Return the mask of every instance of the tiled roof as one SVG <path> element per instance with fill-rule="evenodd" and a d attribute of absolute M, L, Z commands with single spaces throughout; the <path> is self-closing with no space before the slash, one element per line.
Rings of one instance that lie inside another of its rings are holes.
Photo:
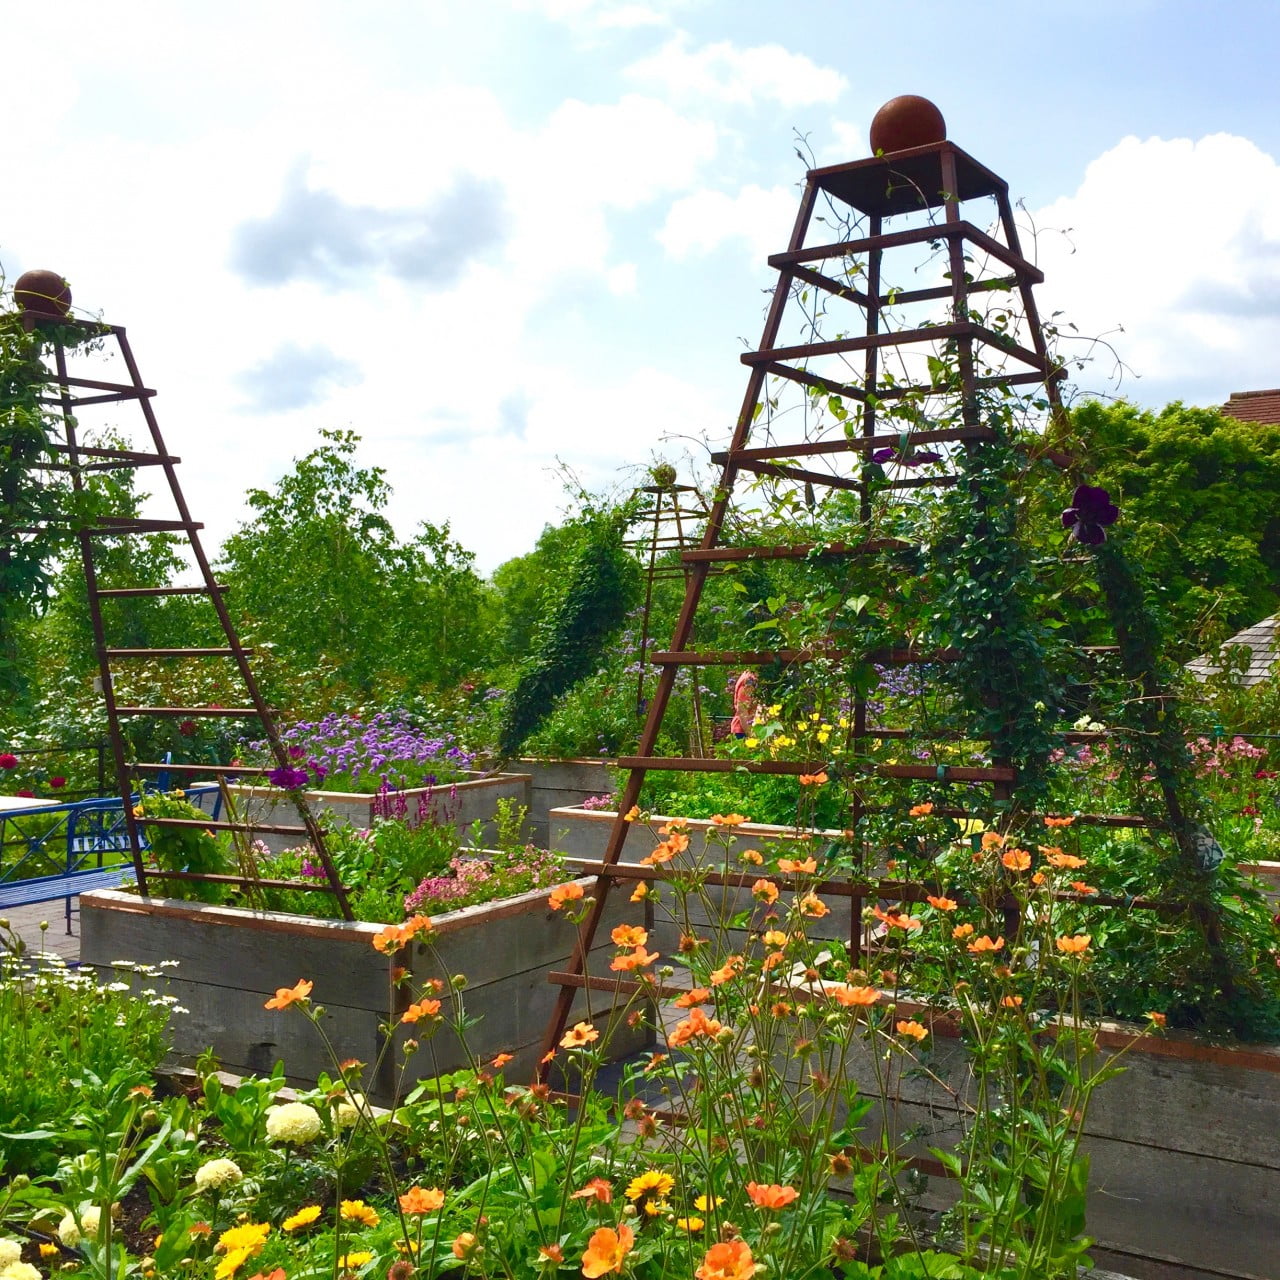
<path fill-rule="evenodd" d="M 1243 421 L 1280 425 L 1280 389 L 1232 392 L 1228 401 L 1221 409 L 1224 415 Z"/>
<path fill-rule="evenodd" d="M 1224 649 L 1233 646 L 1246 646 L 1250 651 L 1249 662 L 1241 677 L 1242 684 L 1247 687 L 1259 683 L 1269 675 L 1274 664 L 1280 660 L 1280 614 L 1276 614 L 1238 633 L 1225 643 Z M 1220 669 L 1218 664 L 1206 655 L 1187 664 L 1187 669 L 1200 680 Z"/>

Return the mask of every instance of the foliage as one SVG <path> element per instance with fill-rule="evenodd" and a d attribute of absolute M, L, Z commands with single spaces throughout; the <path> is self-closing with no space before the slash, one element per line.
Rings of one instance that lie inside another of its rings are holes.
<path fill-rule="evenodd" d="M 160 870 L 168 872 L 190 872 L 204 874 L 229 874 L 235 871 L 234 860 L 225 840 L 221 840 L 203 826 L 173 827 L 150 825 L 146 819 L 176 819 L 203 824 L 209 820 L 207 815 L 188 800 L 180 790 L 168 793 L 155 791 L 142 796 L 133 810 L 149 846 L 151 858 Z M 162 883 L 165 896 L 214 903 L 225 901 L 228 887 L 220 882 L 165 879 Z"/>

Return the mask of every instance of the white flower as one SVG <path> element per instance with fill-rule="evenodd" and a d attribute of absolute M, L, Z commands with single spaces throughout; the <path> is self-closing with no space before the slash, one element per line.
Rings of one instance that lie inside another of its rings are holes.
<path fill-rule="evenodd" d="M 6 1238 L 0 1238 L 0 1271 L 6 1268 L 11 1264 L 20 1260 L 22 1247 L 20 1242 Z"/>
<path fill-rule="evenodd" d="M 311 1107 L 302 1103 L 295 1102 L 270 1107 L 267 1112 L 266 1131 L 269 1140 L 300 1146 L 314 1141 L 324 1131 L 320 1115 Z"/>
<path fill-rule="evenodd" d="M 366 1104 L 362 1094 L 354 1093 L 348 1098 L 344 1097 L 338 1099 L 334 1107 L 334 1122 L 337 1127 L 342 1128 L 354 1126 L 359 1121 L 361 1109 Z"/>
<path fill-rule="evenodd" d="M 83 1235 L 96 1236 L 99 1232 L 101 1212 L 97 1205 L 82 1205 L 77 1213 L 67 1212 L 58 1225 L 57 1234 L 63 1245 L 72 1249 L 80 1243 Z"/>
<path fill-rule="evenodd" d="M 37 1268 L 30 1264 L 19 1260 L 12 1262 L 0 1269 L 0 1280 L 43 1280 Z"/>
<path fill-rule="evenodd" d="M 216 1158 L 201 1165 L 195 1173 L 194 1181 L 197 1191 L 217 1190 L 240 1181 L 243 1177 L 242 1169 L 233 1161 L 225 1158 Z"/>

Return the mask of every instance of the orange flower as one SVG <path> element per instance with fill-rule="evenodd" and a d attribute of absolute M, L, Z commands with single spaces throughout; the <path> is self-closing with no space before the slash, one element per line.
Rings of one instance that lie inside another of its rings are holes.
<path fill-rule="evenodd" d="M 930 802 L 915 805 L 909 809 L 909 816 L 918 817 L 929 816 L 934 811 L 934 804 Z"/>
<path fill-rule="evenodd" d="M 1078 893 L 1085 896 L 1097 894 L 1098 892 L 1097 888 L 1082 881 L 1070 881 L 1070 887 Z"/>
<path fill-rule="evenodd" d="M 928 895 L 926 899 L 929 905 L 940 911 L 949 912 L 957 910 L 958 902 L 944 896 L 938 896 Z"/>
<path fill-rule="evenodd" d="M 572 1193 L 570 1198 L 592 1200 L 601 1203 L 607 1204 L 611 1202 L 613 1197 L 613 1190 L 611 1184 L 606 1180 L 600 1177 L 593 1177 L 583 1187 Z"/>
<path fill-rule="evenodd" d="M 880 998 L 882 993 L 873 987 L 861 985 L 840 985 L 829 988 L 829 993 L 836 1002 L 845 1007 L 869 1006 L 876 1003 Z"/>
<path fill-rule="evenodd" d="M 1075 820 L 1075 816 L 1059 817 L 1046 816 L 1043 821 L 1045 826 L 1049 828 L 1063 828 L 1071 826 Z"/>
<path fill-rule="evenodd" d="M 667 838 L 666 842 L 676 854 L 687 851 L 689 844 L 689 838 L 688 834 L 681 831 L 673 831 Z"/>
<path fill-rule="evenodd" d="M 1086 860 L 1077 856 L 1065 853 L 1060 848 L 1054 847 L 1037 846 L 1045 856 L 1047 862 L 1056 868 L 1067 869 L 1078 869 L 1086 865 Z"/>
<path fill-rule="evenodd" d="M 401 1023 L 414 1023 L 424 1018 L 431 1018 L 439 1014 L 441 1006 L 441 1001 L 433 999 L 424 999 L 409 1006 L 401 1016 Z"/>
<path fill-rule="evenodd" d="M 799 784 L 804 787 L 825 785 L 828 781 L 828 776 L 825 771 L 821 771 L 815 774 L 803 774 L 799 775 Z"/>
<path fill-rule="evenodd" d="M 582 1261 L 582 1274 L 591 1280 L 611 1272 L 621 1272 L 627 1255 L 634 1245 L 634 1232 L 626 1223 L 619 1225 L 617 1231 L 606 1227 L 599 1228 L 591 1236 Z"/>
<path fill-rule="evenodd" d="M 918 1041 L 925 1039 L 929 1033 L 927 1029 L 916 1020 L 901 1020 L 896 1022 L 896 1031 L 901 1035 L 908 1036 Z"/>
<path fill-rule="evenodd" d="M 1164 1027 L 1167 1022 L 1167 1015 L 1161 1012 L 1149 1012 L 1146 1016 L 1151 1023 L 1159 1027 Z"/>
<path fill-rule="evenodd" d="M 913 930 L 922 927 L 919 919 L 905 915 L 902 911 L 896 908 L 891 908 L 887 911 L 877 906 L 872 909 L 872 916 L 890 927 L 897 927 L 906 930 Z"/>
<path fill-rule="evenodd" d="M 771 880 L 761 878 L 752 885 L 752 895 L 770 905 L 776 901 L 779 895 L 779 889 Z"/>
<path fill-rule="evenodd" d="M 436 1212 L 442 1208 L 445 1200 L 444 1193 L 438 1188 L 424 1188 L 415 1185 L 399 1197 L 399 1203 L 403 1213 L 411 1215 L 423 1215 Z"/>
<path fill-rule="evenodd" d="M 302 979 L 293 988 L 278 988 L 274 997 L 265 1002 L 264 1008 L 271 1010 L 282 1010 L 297 1002 L 307 1002 L 313 987 L 313 981 Z"/>
<path fill-rule="evenodd" d="M 497 1055 L 492 1059 L 491 1066 L 496 1069 L 500 1069 L 513 1060 L 513 1055 L 505 1052 Z"/>
<path fill-rule="evenodd" d="M 778 867 L 781 872 L 795 874 L 813 874 L 817 868 L 816 860 L 811 856 L 802 860 L 798 860 L 787 858 L 779 858 Z"/>
<path fill-rule="evenodd" d="M 1004 940 L 1002 936 L 994 939 L 987 935 L 982 935 L 969 944 L 967 948 L 969 952 L 976 954 L 989 953 L 996 953 L 1004 948 Z"/>
<path fill-rule="evenodd" d="M 540 1255 L 549 1261 L 558 1265 L 564 1262 L 563 1250 L 557 1242 L 549 1245 L 540 1246 L 538 1251 Z"/>
<path fill-rule="evenodd" d="M 731 813 L 727 815 L 713 814 L 710 820 L 714 825 L 724 827 L 731 827 L 740 825 L 747 822 L 747 818 L 743 815 L 735 813 Z"/>
<path fill-rule="evenodd" d="M 788 937 L 786 933 L 776 929 L 770 929 L 763 934 L 761 939 L 764 945 L 771 948 L 778 949 L 785 948 L 788 944 Z"/>
<path fill-rule="evenodd" d="M 960 940 L 973 934 L 974 930 L 973 924 L 969 923 L 963 923 L 953 928 L 951 936 L 955 939 Z"/>
<path fill-rule="evenodd" d="M 1038 887 L 1046 883 L 1047 878 L 1043 871 L 1038 870 L 1032 874 L 1031 879 L 1032 883 Z"/>
<path fill-rule="evenodd" d="M 658 952 L 649 953 L 641 946 L 635 948 L 632 952 L 615 957 L 610 964 L 610 970 L 617 972 L 627 972 L 646 967 L 656 961 L 660 957 Z"/>
<path fill-rule="evenodd" d="M 661 865 L 667 863 L 676 855 L 670 839 L 659 844 L 647 855 L 640 859 L 641 865 Z"/>
<path fill-rule="evenodd" d="M 695 1271 L 696 1280 L 752 1280 L 756 1267 L 749 1245 L 740 1239 L 714 1244 L 707 1252 L 701 1265 Z"/>
<path fill-rule="evenodd" d="M 746 1184 L 746 1190 L 756 1207 L 768 1210 L 776 1210 L 784 1208 L 797 1199 L 799 1193 L 794 1187 L 775 1184 L 760 1184 L 753 1181 Z"/>
<path fill-rule="evenodd" d="M 635 903 L 642 901 L 648 897 L 649 891 L 649 886 L 647 882 L 641 881 L 635 888 L 630 896 L 629 901 Z"/>
<path fill-rule="evenodd" d="M 665 837 L 673 834 L 682 835 L 688 835 L 688 820 L 683 818 L 675 818 L 658 828 L 658 834 Z"/>
<path fill-rule="evenodd" d="M 730 981 L 741 971 L 744 963 L 743 958 L 737 955 L 731 955 L 721 967 L 711 973 L 709 977 L 712 986 L 718 986 Z"/>
<path fill-rule="evenodd" d="M 709 1000 L 712 993 L 707 989 L 695 988 L 677 997 L 673 1003 L 675 1007 L 688 1009 L 697 1006 Z"/>
<path fill-rule="evenodd" d="M 1091 935 L 1083 934 L 1084 935 L 1065 936 L 1057 937 L 1055 945 L 1059 951 L 1069 955 L 1082 953 L 1088 949 L 1092 941 Z"/>
<path fill-rule="evenodd" d="M 648 934 L 647 930 L 639 926 L 625 925 L 619 925 L 612 930 L 611 937 L 613 943 L 620 947 L 630 948 L 641 947 L 647 942 Z"/>
<path fill-rule="evenodd" d="M 583 1047 L 599 1039 L 599 1033 L 589 1022 L 581 1021 L 565 1033 L 560 1042 L 561 1047 L 566 1049 Z"/>
<path fill-rule="evenodd" d="M 981 848 L 985 851 L 995 848 L 999 848 L 1003 847 L 1006 841 L 1006 837 L 995 831 L 987 831 L 983 833 L 981 840 Z"/>
<path fill-rule="evenodd" d="M 467 1260 L 476 1252 L 477 1238 L 475 1234 L 470 1232 L 462 1232 L 452 1241 L 451 1250 L 455 1257 L 461 1260 Z"/>
<path fill-rule="evenodd" d="M 422 915 L 416 915 L 399 925 L 388 926 L 373 937 L 372 944 L 381 954 L 390 954 L 403 946 L 420 933 L 429 933 L 433 927 L 430 918 Z"/>
<path fill-rule="evenodd" d="M 829 914 L 829 907 L 815 894 L 810 892 L 797 901 L 797 906 L 802 915 L 810 918 L 819 919 Z"/>
<path fill-rule="evenodd" d="M 759 851 L 754 849 L 744 849 L 739 853 L 738 857 L 744 862 L 758 866 L 763 864 L 763 857 Z"/>
<path fill-rule="evenodd" d="M 679 1048 L 696 1038 L 701 1037 L 713 1038 L 724 1029 L 722 1022 L 707 1017 L 699 1007 L 691 1010 L 689 1019 L 680 1021 L 667 1037 L 670 1046 Z"/>
<path fill-rule="evenodd" d="M 1023 1002 L 1023 997 L 1016 995 L 1007 995 L 1002 998 L 1001 1003 L 1002 1007 L 1011 1008 L 1017 1008 L 1021 1006 Z"/>
<path fill-rule="evenodd" d="M 1018 848 L 1012 848 L 1003 853 L 1001 860 L 1003 865 L 1011 871 L 1020 872 L 1028 870 L 1031 864 L 1030 854 L 1026 851 Z"/>
<path fill-rule="evenodd" d="M 570 882 L 554 887 L 549 897 L 548 904 L 549 908 L 554 911 L 560 910 L 567 902 L 579 900 L 584 896 L 584 889 L 582 885 L 576 882 Z"/>
<path fill-rule="evenodd" d="M 640 810 L 638 805 L 633 805 L 623 816 L 623 820 L 629 823 L 636 821 L 640 816 Z"/>

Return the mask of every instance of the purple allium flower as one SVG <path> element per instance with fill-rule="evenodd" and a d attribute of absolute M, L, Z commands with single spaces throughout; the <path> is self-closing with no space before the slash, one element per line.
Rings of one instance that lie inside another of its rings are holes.
<path fill-rule="evenodd" d="M 1119 515 L 1119 509 L 1112 503 L 1107 489 L 1083 484 L 1077 487 L 1072 498 L 1072 504 L 1061 513 L 1062 526 L 1068 529 L 1072 538 L 1084 545 L 1094 546 L 1102 544 L 1106 538 L 1105 527 L 1115 523 Z"/>

